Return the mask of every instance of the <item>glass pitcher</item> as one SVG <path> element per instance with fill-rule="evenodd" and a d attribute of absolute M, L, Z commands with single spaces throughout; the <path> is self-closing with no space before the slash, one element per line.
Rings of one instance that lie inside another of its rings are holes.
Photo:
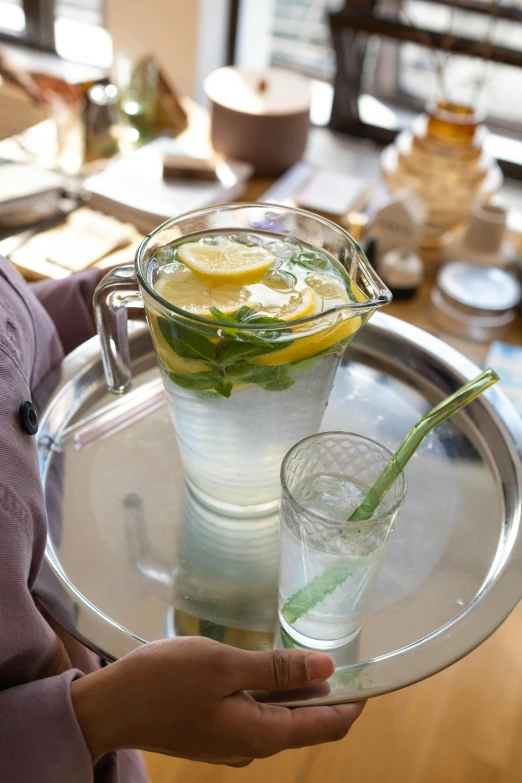
<path fill-rule="evenodd" d="M 377 308 L 389 303 L 392 297 L 354 240 L 339 225 L 302 210 L 260 203 L 223 205 L 196 211 L 168 220 L 144 239 L 137 251 L 135 265 L 114 269 L 103 278 L 95 294 L 95 313 L 108 389 L 116 393 L 123 393 L 132 385 L 126 324 L 128 307 L 144 306 L 189 487 L 199 500 L 220 513 L 242 517 L 264 515 L 277 507 L 280 492 L 279 475 L 282 458 L 293 444 L 318 431 L 341 356 L 349 342 Z M 329 305 L 326 297 L 321 311 L 291 320 L 249 318 L 235 329 L 228 319 L 186 311 L 163 298 L 155 291 L 171 249 L 186 241 L 211 242 L 217 234 L 278 248 L 292 262 L 292 253 L 300 253 L 298 262 L 314 275 L 314 265 L 327 255 L 343 272 L 348 290 L 345 303 Z"/>

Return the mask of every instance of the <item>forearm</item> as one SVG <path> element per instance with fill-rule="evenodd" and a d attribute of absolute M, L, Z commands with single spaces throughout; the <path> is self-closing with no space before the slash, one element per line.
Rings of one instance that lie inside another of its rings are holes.
<path fill-rule="evenodd" d="M 78 679 L 71 683 L 71 701 L 74 712 L 90 754 L 94 757 L 110 751 L 131 746 L 125 742 L 124 729 L 120 724 L 127 717 L 118 709 L 120 680 L 113 666 L 109 666 Z"/>

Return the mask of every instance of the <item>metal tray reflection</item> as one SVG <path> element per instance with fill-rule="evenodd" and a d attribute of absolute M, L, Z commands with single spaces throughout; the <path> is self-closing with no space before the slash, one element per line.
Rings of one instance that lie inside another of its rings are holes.
<path fill-rule="evenodd" d="M 278 515 L 260 520 L 222 519 L 199 505 L 186 489 L 174 435 L 168 419 L 147 327 L 137 323 L 131 325 L 130 342 L 135 383 L 132 391 L 120 398 L 106 394 L 97 337 L 78 349 L 39 390 L 35 400 L 44 410 L 37 442 L 49 520 L 49 533 L 45 564 L 37 589 L 41 602 L 68 631 L 107 659 L 116 659 L 145 642 L 171 635 L 201 634 L 251 650 L 284 645 L 276 621 L 278 538 Z M 522 597 L 521 471 L 522 421 L 501 391 L 492 388 L 457 418 L 431 434 L 407 467 L 409 490 L 361 633 L 354 644 L 336 653 L 338 669 L 326 688 L 319 692 L 290 695 L 290 704 L 335 703 L 365 698 L 404 687 L 451 664 L 483 642 L 503 621 Z M 353 431 L 369 436 L 393 449 L 416 420 L 433 404 L 478 373 L 478 369 L 460 354 L 427 333 L 388 316 L 377 314 L 354 341 L 341 365 L 321 429 Z"/>

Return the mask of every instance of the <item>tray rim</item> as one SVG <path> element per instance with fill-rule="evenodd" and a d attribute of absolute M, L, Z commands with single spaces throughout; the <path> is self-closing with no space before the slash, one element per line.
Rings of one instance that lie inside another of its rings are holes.
<path fill-rule="evenodd" d="M 512 612 L 522 598 L 522 582 L 516 577 L 522 570 L 522 419 L 501 389 L 493 388 L 474 403 L 487 410 L 489 421 L 502 435 L 516 480 L 514 499 L 515 519 L 511 529 L 512 543 L 506 557 L 494 559 L 489 576 L 471 602 L 447 623 L 417 641 L 378 657 L 344 667 L 341 671 L 361 675 L 354 678 L 354 687 L 345 690 L 342 695 L 320 703 L 337 703 L 365 699 L 408 686 L 427 678 L 456 662 L 472 651 L 493 634 Z M 60 610 L 52 596 L 44 591 L 39 597 L 46 609 L 76 638 L 96 653 L 109 660 L 114 660 L 148 642 L 108 616 L 77 589 L 64 571 L 49 536 L 45 553 L 45 562 L 54 574 L 68 598 L 82 605 L 82 632 Z M 480 372 L 479 368 L 462 354 L 426 331 L 394 317 L 377 312 L 357 339 L 358 345 L 370 342 L 372 334 L 390 336 L 425 353 L 437 371 L 449 373 L 460 382 L 465 383 Z M 49 431 L 49 416 L 60 402 L 64 402 L 78 377 L 87 376 L 101 365 L 98 337 L 93 337 L 66 357 L 62 364 L 40 387 L 41 391 L 53 389 L 41 417 L 41 424 L 37 439 L 38 458 L 42 483 L 45 488 L 47 468 L 52 450 L 52 438 Z M 131 351 L 140 338 L 148 339 L 148 327 L 142 322 L 129 322 L 129 339 Z M 407 672 L 398 677 L 396 662 L 409 655 Z M 395 676 L 397 680 L 391 688 L 386 682 Z M 72 411 L 63 421 L 70 420 L 76 411 Z M 438 656 L 437 664 L 431 661 L 435 652 Z"/>

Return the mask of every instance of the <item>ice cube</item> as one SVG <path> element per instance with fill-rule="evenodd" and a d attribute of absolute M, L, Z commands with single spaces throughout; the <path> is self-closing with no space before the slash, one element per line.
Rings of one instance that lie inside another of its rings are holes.
<path fill-rule="evenodd" d="M 248 246 L 262 246 L 264 242 L 263 238 L 258 235 L 251 233 L 247 233 L 243 234 L 232 234 L 227 238 L 231 241 Z"/>
<path fill-rule="evenodd" d="M 330 263 L 326 257 L 319 253 L 312 251 L 302 251 L 294 260 L 301 266 L 312 271 L 322 271 L 330 268 Z"/>
<path fill-rule="evenodd" d="M 331 275 L 316 272 L 306 276 L 306 284 L 314 290 L 320 295 L 325 298 L 333 298 L 342 295 L 343 289 L 341 283 Z"/>
<path fill-rule="evenodd" d="M 217 235 L 215 236 L 205 236 L 200 239 L 200 244 L 204 244 L 208 245 L 221 247 L 226 246 L 230 244 L 230 238 L 222 235 Z"/>
<path fill-rule="evenodd" d="M 161 270 L 161 276 L 176 276 L 181 273 L 185 270 L 189 271 L 186 266 L 179 261 L 176 260 L 163 266 Z"/>
<path fill-rule="evenodd" d="M 297 246 L 288 241 L 277 240 L 267 243 L 264 247 L 277 258 L 285 260 L 291 260 L 296 253 Z"/>
<path fill-rule="evenodd" d="M 360 486 L 342 476 L 330 474 L 320 474 L 310 478 L 299 487 L 296 493 L 297 499 L 311 512 L 338 522 L 346 520 L 350 514 L 364 498 L 365 492 Z"/>
<path fill-rule="evenodd" d="M 159 247 L 155 252 L 154 257 L 158 263 L 162 264 L 168 264 L 176 259 L 177 259 L 177 248 L 170 246 Z"/>
<path fill-rule="evenodd" d="M 263 283 L 272 289 L 285 291 L 294 289 L 298 279 L 290 273 L 282 270 L 271 267 L 263 278 Z"/>

